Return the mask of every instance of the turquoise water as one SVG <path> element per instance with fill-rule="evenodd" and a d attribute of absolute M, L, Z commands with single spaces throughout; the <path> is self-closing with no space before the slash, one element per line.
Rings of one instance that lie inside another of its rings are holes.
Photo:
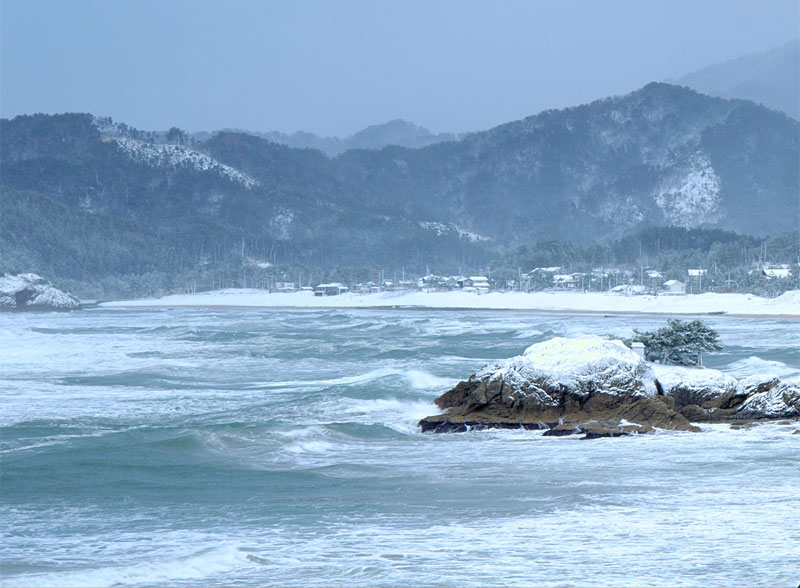
<path fill-rule="evenodd" d="M 415 422 L 436 410 L 432 399 L 489 361 L 521 353 L 527 345 L 553 337 L 590 333 L 622 335 L 663 325 L 664 318 L 460 311 L 115 310 L 100 309 L 68 314 L 0 315 L 2 580 L 7 585 L 87 586 L 104 585 L 504 586 L 511 585 L 797 585 L 800 567 L 800 450 L 799 424 L 765 424 L 743 431 L 715 425 L 698 434 L 676 433 L 591 441 L 542 437 L 538 432 L 488 431 L 448 435 L 420 434 Z M 716 317 L 706 321 L 720 332 L 726 350 L 705 361 L 738 377 L 767 371 L 800 378 L 800 347 L 797 321 Z"/>

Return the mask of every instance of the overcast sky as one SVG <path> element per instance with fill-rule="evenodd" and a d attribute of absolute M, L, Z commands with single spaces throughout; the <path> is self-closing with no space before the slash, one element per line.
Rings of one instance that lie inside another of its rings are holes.
<path fill-rule="evenodd" d="M 776 46 L 798 37 L 800 6 L 799 0 L 486 0 L 226 0 L 1 0 L 1 68 L 0 107 L 3 117 L 42 112 L 80 111 L 109 116 L 144 130 L 178 126 L 191 131 L 233 128 L 288 131 L 305 130 L 324 135 L 346 136 L 366 126 L 397 118 L 409 120 L 437 132 L 481 130 L 551 108 L 559 108 L 633 90 L 653 80 L 675 78 L 707 65 Z"/>

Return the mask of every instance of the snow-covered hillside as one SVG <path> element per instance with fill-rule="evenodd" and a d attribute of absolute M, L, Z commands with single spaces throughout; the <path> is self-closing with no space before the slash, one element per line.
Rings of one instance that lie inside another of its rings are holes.
<path fill-rule="evenodd" d="M 691 227 L 713 222 L 717 220 L 720 201 L 720 181 L 707 156 L 699 153 L 688 171 L 676 174 L 664 184 L 655 196 L 655 201 L 664 214 L 669 224 L 685 227 Z"/>
<path fill-rule="evenodd" d="M 114 137 L 113 140 L 133 159 L 144 164 L 156 167 L 173 166 L 186 166 L 199 171 L 211 171 L 250 188 L 258 185 L 257 181 L 248 175 L 236 169 L 221 163 L 206 154 L 199 151 L 185 146 L 172 144 L 158 144 L 148 143 L 126 137 Z"/>
<path fill-rule="evenodd" d="M 442 236 L 452 234 L 456 234 L 459 239 L 464 239 L 473 243 L 483 241 L 489 241 L 490 238 L 468 230 L 451 223 L 444 223 L 432 221 L 420 221 L 419 225 L 421 228 L 435 232 L 438 236 Z"/>

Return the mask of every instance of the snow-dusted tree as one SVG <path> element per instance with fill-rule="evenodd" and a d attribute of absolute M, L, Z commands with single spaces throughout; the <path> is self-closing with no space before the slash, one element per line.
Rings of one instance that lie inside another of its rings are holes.
<path fill-rule="evenodd" d="M 636 328 L 632 340 L 642 342 L 645 346 L 645 356 L 650 360 L 683 365 L 702 365 L 702 351 L 717 351 L 722 349 L 718 339 L 718 333 L 699 320 L 687 322 L 676 319 L 669 319 L 667 326 L 654 331 L 639 332 Z"/>

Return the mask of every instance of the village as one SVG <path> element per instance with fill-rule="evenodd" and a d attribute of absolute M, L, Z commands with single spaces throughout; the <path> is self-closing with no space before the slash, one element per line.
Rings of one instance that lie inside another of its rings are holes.
<path fill-rule="evenodd" d="M 644 295 L 677 296 L 707 292 L 733 292 L 739 287 L 738 281 L 728 278 L 710 280 L 708 268 L 687 268 L 684 272 L 670 272 L 671 276 L 680 273 L 681 280 L 673 277 L 667 280 L 664 273 L 654 269 L 641 267 L 638 272 L 630 269 L 598 268 L 588 272 L 566 272 L 561 266 L 535 268 L 526 272 L 520 271 L 517 280 L 496 280 L 484 275 L 470 276 L 447 276 L 430 273 L 415 280 L 406 278 L 391 280 L 383 279 L 383 273 L 379 271 L 377 280 L 348 284 L 337 282 L 320 283 L 315 286 L 299 286 L 294 282 L 275 282 L 270 291 L 285 293 L 301 292 L 316 296 L 334 296 L 347 293 L 364 294 L 417 291 L 429 293 L 458 291 L 485 294 L 491 292 L 605 292 L 626 296 Z M 787 264 L 779 264 L 750 271 L 756 273 L 764 280 L 786 280 L 793 277 L 792 268 Z"/>

